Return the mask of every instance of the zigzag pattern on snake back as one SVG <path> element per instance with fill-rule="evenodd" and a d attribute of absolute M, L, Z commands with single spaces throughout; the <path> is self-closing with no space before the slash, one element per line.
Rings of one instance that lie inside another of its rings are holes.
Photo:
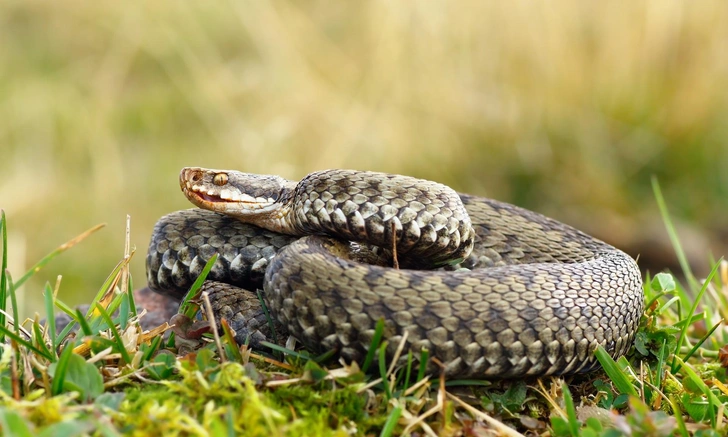
<path fill-rule="evenodd" d="M 440 184 L 404 176 L 346 170 L 329 170 L 311 174 L 298 183 L 273 176 L 254 175 L 231 171 L 186 168 L 180 175 L 181 188 L 192 202 L 204 209 L 181 210 L 161 218 L 154 230 L 147 259 L 149 288 L 181 298 L 213 253 L 221 254 L 208 279 L 225 283 L 213 283 L 216 316 L 230 319 L 243 338 L 264 339 L 267 326 L 256 313 L 260 311 L 256 295 L 234 287 L 263 288 L 266 304 L 278 324 L 308 347 L 317 351 L 336 349 L 345 359 L 363 360 L 379 319 L 384 319 L 390 359 L 406 332 L 405 357 L 409 349 L 416 359 L 424 347 L 444 364 L 446 377 L 504 378 L 584 372 L 599 366 L 593 353 L 600 344 L 615 358 L 628 352 L 642 315 L 644 300 L 641 275 L 633 259 L 617 249 L 567 225 L 528 210 L 494 200 L 457 193 Z M 388 267 L 394 238 L 402 270 Z M 427 370 L 439 369 L 430 363 Z"/>

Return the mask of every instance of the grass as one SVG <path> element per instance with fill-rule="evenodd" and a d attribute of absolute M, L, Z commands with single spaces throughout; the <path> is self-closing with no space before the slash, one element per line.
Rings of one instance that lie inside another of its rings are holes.
<path fill-rule="evenodd" d="M 323 168 L 354 168 L 394 172 L 437 180 L 464 192 L 486 195 L 546 213 L 623 248 L 662 269 L 675 255 L 664 246 L 651 188 L 651 175 L 658 175 L 682 236 L 697 230 L 698 236 L 684 240 L 686 253 L 703 277 L 708 271 L 701 234 L 722 254 L 728 246 L 723 226 L 728 204 L 727 60 L 728 4 L 717 1 L 691 8 L 683 2 L 601 2 L 590 4 L 567 0 L 552 5 L 466 0 L 456 9 L 437 2 L 367 2 L 335 5 L 323 0 L 281 0 L 189 3 L 171 0 L 111 2 L 10 0 L 0 2 L 0 153 L 0 204 L 13 224 L 11 271 L 23 272 L 62 241 L 98 222 L 107 222 L 109 227 L 29 281 L 18 297 L 22 316 L 45 310 L 40 291 L 60 273 L 65 277 L 58 295 L 70 305 L 88 301 L 117 261 L 123 240 L 110 230 L 123 229 L 127 213 L 134 217 L 132 243 L 142 251 L 158 216 L 189 206 L 176 185 L 178 169 L 189 165 L 229 168 L 295 178 Z M 130 270 L 137 282 L 144 277 L 143 264 L 137 256 Z"/>
<path fill-rule="evenodd" d="M 383 358 L 387 342 L 377 335 L 362 366 L 333 362 L 330 356 L 312 357 L 305 352 L 276 348 L 279 355 L 271 356 L 235 344 L 228 332 L 193 353 L 177 356 L 173 339 L 162 341 L 165 325 L 150 333 L 140 331 L 128 268 L 133 255 L 128 245 L 122 259 L 104 282 L 87 314 L 72 310 L 56 296 L 60 281 L 45 286 L 46 321 L 35 319 L 21 323 L 7 302 L 16 302 L 16 284 L 5 267 L 0 274 L 3 297 L 0 307 L 4 322 L 0 327 L 0 431 L 7 436 L 94 435 L 341 435 L 476 435 L 488 429 L 500 435 L 601 436 L 726 435 L 728 388 L 723 347 L 728 337 L 723 325 L 728 289 L 728 261 L 715 260 L 706 279 L 690 281 L 684 286 L 668 273 L 659 273 L 645 281 L 646 308 L 632 353 L 615 361 L 602 348 L 596 354 L 604 370 L 584 375 L 518 381 L 492 382 L 472 380 L 447 381 L 424 375 L 409 355 L 406 366 L 394 367 Z M 656 183 L 654 188 L 671 241 L 681 258 L 679 241 Z M 70 335 L 70 327 L 56 333 L 53 321 L 57 310 L 66 313 L 81 332 L 77 337 Z M 52 252 L 21 278 L 27 278 L 72 245 L 81 241 L 91 230 Z M 2 212 L 0 224 L 3 251 L 2 266 L 7 266 L 8 221 Z"/>

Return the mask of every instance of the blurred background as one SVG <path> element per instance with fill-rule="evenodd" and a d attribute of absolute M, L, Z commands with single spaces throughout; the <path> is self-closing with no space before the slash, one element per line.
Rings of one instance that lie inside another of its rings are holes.
<path fill-rule="evenodd" d="M 63 274 L 59 297 L 72 305 L 89 300 L 123 254 L 126 215 L 131 214 L 131 239 L 136 251 L 131 267 L 136 287 L 145 285 L 144 262 L 150 232 L 158 216 L 190 206 L 178 188 L 177 175 L 182 166 L 229 168 L 296 179 L 314 170 L 341 167 L 402 173 L 443 182 L 460 191 L 486 195 L 533 209 L 578 227 L 627 250 L 652 271 L 677 267 L 652 194 L 651 177 L 657 177 L 692 262 L 700 275 L 709 269 L 708 258 L 726 253 L 728 201 L 728 3 L 712 2 L 694 6 L 678 2 L 601 3 L 570 1 L 556 3 L 467 1 L 454 5 L 443 1 L 411 2 L 247 1 L 225 2 L 112 2 L 5 0 L 0 5 L 0 206 L 8 216 L 10 271 L 16 279 L 43 255 L 95 224 L 108 223 L 104 229 L 56 259 L 23 288 L 23 316 L 39 310 L 43 284 Z"/>

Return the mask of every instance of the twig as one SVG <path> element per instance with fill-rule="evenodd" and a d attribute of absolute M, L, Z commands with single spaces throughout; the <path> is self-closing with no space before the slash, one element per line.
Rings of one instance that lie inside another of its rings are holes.
<path fill-rule="evenodd" d="M 427 376 L 426 377 L 422 379 L 416 383 L 404 392 L 404 396 L 408 396 L 415 392 L 417 390 L 424 385 L 429 383 L 430 378 L 431 377 Z"/>
<path fill-rule="evenodd" d="M 287 370 L 293 371 L 294 367 L 283 362 L 263 356 L 255 353 L 249 352 L 249 357 L 257 359 L 263 361 L 267 363 L 272 364 Z"/>
<path fill-rule="evenodd" d="M 408 332 L 409 331 L 405 330 L 401 340 L 392 359 L 392 361 L 386 375 L 388 378 L 392 374 L 397 363 L 398 362 L 407 340 L 408 336 Z"/>
<path fill-rule="evenodd" d="M 392 248 L 393 264 L 393 268 L 395 269 L 399 269 L 399 265 L 397 251 L 397 242 L 396 229 L 396 225 L 394 221 L 391 222 L 392 236 Z"/>
<path fill-rule="evenodd" d="M 217 325 L 215 322 L 214 314 L 213 314 L 208 292 L 204 291 L 202 295 L 206 312 L 219 354 L 221 363 L 223 363 L 226 361 L 224 352 L 219 334 L 217 329 Z"/>

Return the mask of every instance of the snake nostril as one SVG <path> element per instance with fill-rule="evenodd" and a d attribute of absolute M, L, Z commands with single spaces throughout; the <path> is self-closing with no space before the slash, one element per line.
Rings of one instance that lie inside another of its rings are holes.
<path fill-rule="evenodd" d="M 193 171 L 190 176 L 190 180 L 193 182 L 200 182 L 198 181 L 202 180 L 202 172 L 195 170 L 197 171 Z"/>

